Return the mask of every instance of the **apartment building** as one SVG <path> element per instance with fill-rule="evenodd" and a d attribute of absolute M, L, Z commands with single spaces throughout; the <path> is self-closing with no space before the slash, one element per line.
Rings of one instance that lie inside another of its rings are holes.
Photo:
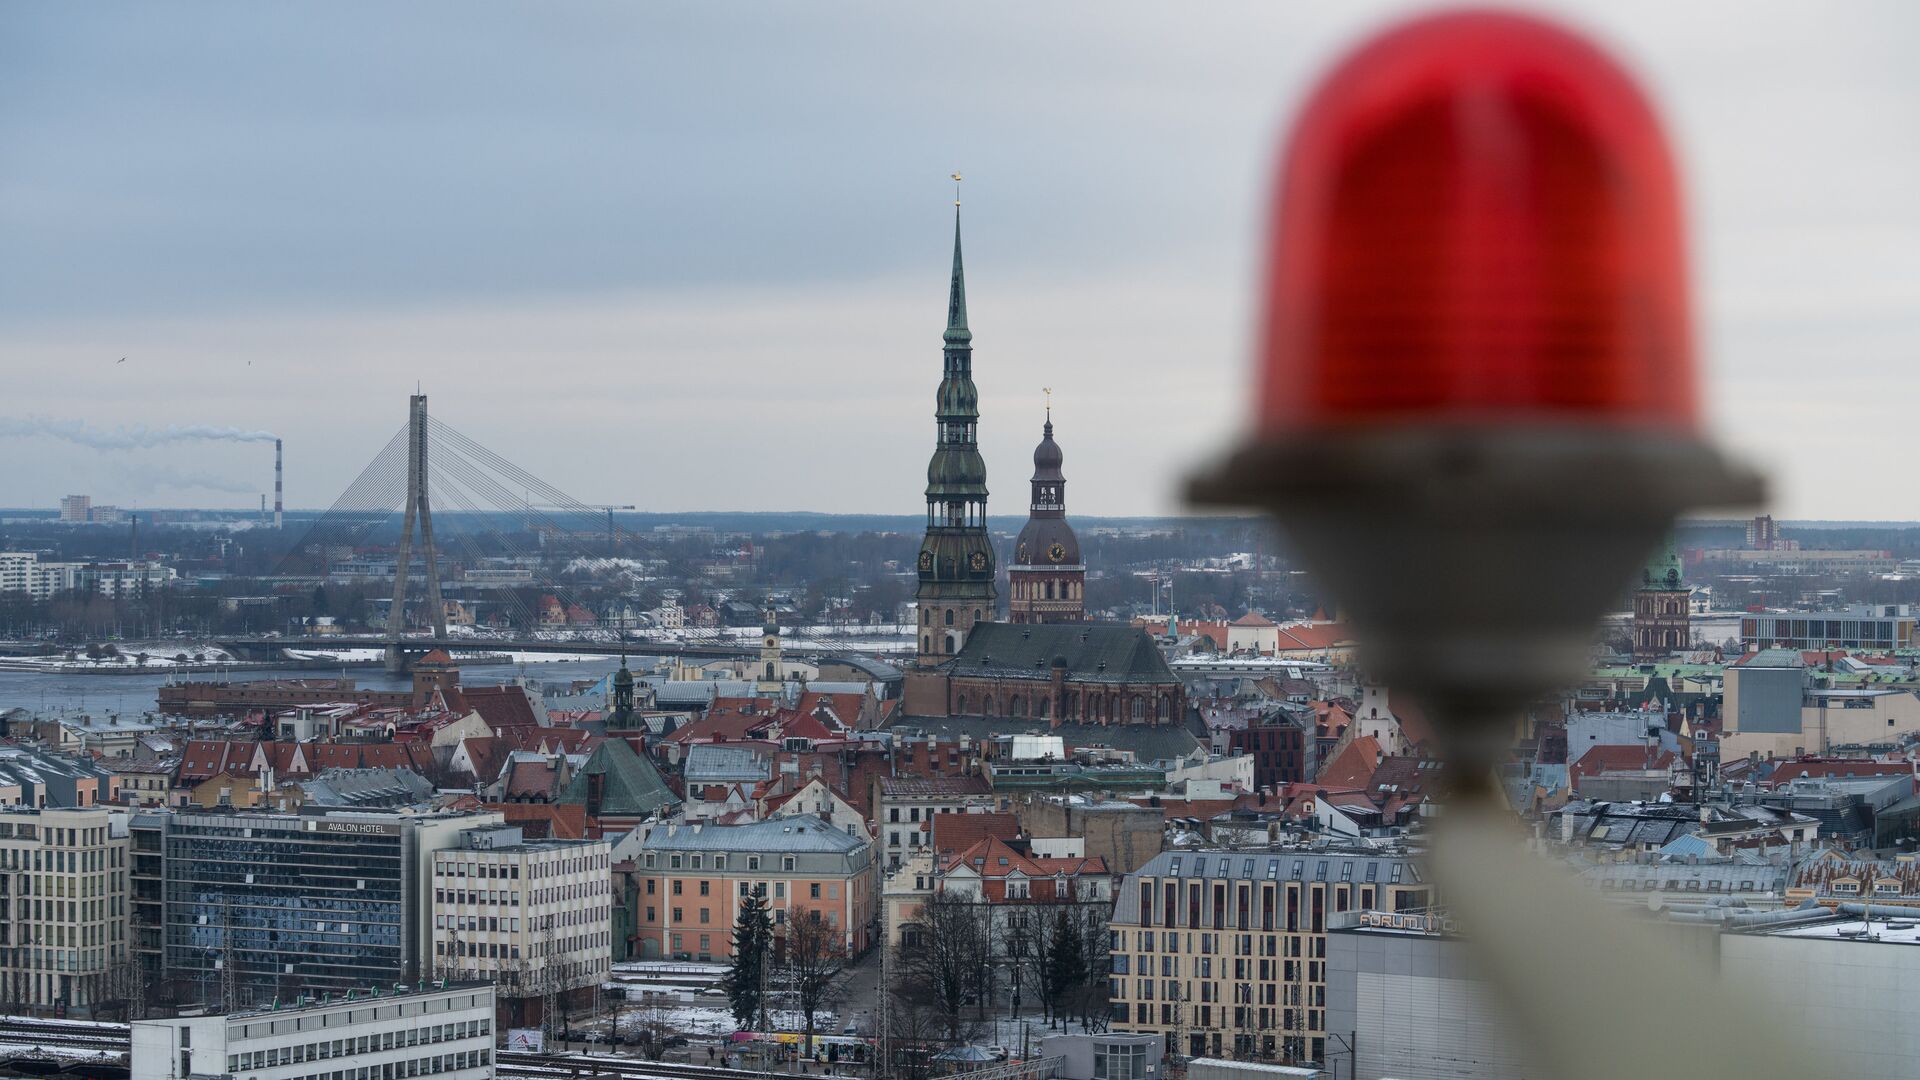
<path fill-rule="evenodd" d="M 920 775 L 916 776 L 880 776 L 875 778 L 872 804 L 879 830 L 880 857 L 888 870 L 897 869 L 912 851 L 928 846 L 934 817 L 938 814 L 994 809 L 995 796 L 987 780 L 977 775 L 954 776 Z"/>
<path fill-rule="evenodd" d="M 1913 648 L 1920 619 L 1920 609 L 1907 604 L 1866 604 L 1825 612 L 1760 612 L 1741 616 L 1740 637 L 1743 648 L 1750 653 L 1772 648 L 1799 650 L 1843 649 L 1888 652 Z"/>
<path fill-rule="evenodd" d="M 88 1015 L 102 1001 L 124 997 L 133 973 L 127 930 L 129 833 L 127 813 L 99 807 L 50 809 L 10 807 L 0 812 L 0 992 L 11 1009 L 63 1015 Z"/>
<path fill-rule="evenodd" d="M 877 905 L 873 848 L 865 838 L 855 837 L 813 818 L 780 818 L 745 825 L 671 824 L 657 828 L 645 839 L 636 871 L 634 923 L 638 957 L 716 961 L 731 958 L 732 934 L 741 901 L 755 891 L 767 898 L 778 950 L 784 946 L 785 926 L 800 918 L 816 918 L 839 930 L 839 944 L 848 957 L 859 955 L 873 943 Z"/>
<path fill-rule="evenodd" d="M 1110 924 L 1112 1029 L 1167 1036 L 1172 1046 L 1188 1055 L 1322 1061 L 1326 1060 L 1327 927 L 1331 914 L 1359 910 L 1402 912 L 1426 909 L 1431 893 L 1413 859 L 1376 850 L 1323 847 L 1265 851 L 1190 850 L 1163 852 L 1124 879 Z"/>
<path fill-rule="evenodd" d="M 220 1077 L 271 1080 L 490 1080 L 494 1075 L 494 989 L 486 983 L 436 983 L 410 987 L 376 987 L 318 998 L 298 997 L 266 1008 L 216 1015 L 137 1021 L 131 1025 L 131 1077 L 140 1080 L 182 1080 L 189 1077 Z"/>
<path fill-rule="evenodd" d="M 501 1023 L 517 1027 L 541 1026 L 543 995 L 551 988 L 561 1008 L 592 1003 L 593 988 L 609 977 L 611 961 L 611 844 L 605 840 L 529 840 L 518 826 L 497 825 L 464 830 L 457 845 L 433 852 L 433 971 L 440 978 L 492 981 L 497 987 Z"/>
<path fill-rule="evenodd" d="M 151 589 L 169 587 L 177 580 L 177 573 L 172 567 L 150 562 L 89 563 L 85 562 L 43 562 L 32 552 L 0 552 L 0 592 L 20 592 L 38 600 L 69 591 L 95 592 L 108 597 L 135 595 Z"/>

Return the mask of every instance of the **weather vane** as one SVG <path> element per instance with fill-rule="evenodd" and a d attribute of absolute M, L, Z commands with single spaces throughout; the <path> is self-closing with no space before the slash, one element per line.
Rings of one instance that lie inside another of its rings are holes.
<path fill-rule="evenodd" d="M 1043 393 L 1045 396 L 1045 407 L 1048 421 L 1050 421 L 1051 403 L 1051 387 L 1043 387 Z"/>
<path fill-rule="evenodd" d="M 961 173 L 957 171 L 951 174 L 951 179 L 955 182 L 956 186 L 954 205 L 958 207 L 962 204 L 959 196 L 959 185 L 963 178 Z"/>

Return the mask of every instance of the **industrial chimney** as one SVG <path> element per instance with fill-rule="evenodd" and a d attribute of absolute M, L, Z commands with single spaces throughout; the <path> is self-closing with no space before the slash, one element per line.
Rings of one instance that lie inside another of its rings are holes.
<path fill-rule="evenodd" d="M 282 451 L 282 439 L 276 438 L 275 442 L 274 493 L 273 526 L 278 529 L 283 527 Z"/>

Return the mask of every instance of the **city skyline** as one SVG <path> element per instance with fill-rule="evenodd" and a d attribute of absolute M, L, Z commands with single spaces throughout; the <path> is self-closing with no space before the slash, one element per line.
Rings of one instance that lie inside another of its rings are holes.
<path fill-rule="evenodd" d="M 1 16 L 0 89 L 35 106 L 0 113 L 0 132 L 18 152 L 0 225 L 10 236 L 0 354 L 16 385 L 8 420 L 35 416 L 107 430 L 202 425 L 270 430 L 286 437 L 289 506 L 326 506 L 405 417 L 399 400 L 419 382 L 445 417 L 589 502 L 632 502 L 658 512 L 757 509 L 913 514 L 938 368 L 950 171 L 963 170 L 989 515 L 1017 519 L 1048 385 L 1079 515 L 1179 514 L 1181 481 L 1239 433 L 1269 162 L 1301 92 L 1339 50 L 1409 5 L 1378 4 L 1332 11 L 1248 7 L 1089 20 L 1086 8 L 1027 13 L 1009 34 L 1010 8 L 939 14 L 858 7 L 734 16 L 723 9 L 571 7 L 564 16 L 456 18 L 451 7 L 382 11 L 378 47 L 333 8 L 85 11 L 17 6 Z M 1872 459 L 1871 432 L 1899 423 L 1899 396 L 1878 392 L 1919 336 L 1920 216 L 1903 195 L 1920 179 L 1920 146 L 1896 136 L 1920 86 L 1895 47 L 1912 15 L 1890 4 L 1846 21 L 1745 9 L 1550 4 L 1621 49 L 1658 95 L 1686 167 L 1712 420 L 1729 444 L 1776 476 L 1774 511 L 1784 518 L 1906 518 L 1900 507 L 1873 514 L 1873 482 L 1828 462 Z M 0 489 L 0 504 L 49 506 L 73 491 L 123 505 L 250 506 L 272 486 L 270 452 L 203 440 L 143 449 L 95 449 L 45 435 L 3 434 L 0 446 L 28 465 Z M 1729 56 L 1719 28 L 1737 18 L 1743 47 Z"/>

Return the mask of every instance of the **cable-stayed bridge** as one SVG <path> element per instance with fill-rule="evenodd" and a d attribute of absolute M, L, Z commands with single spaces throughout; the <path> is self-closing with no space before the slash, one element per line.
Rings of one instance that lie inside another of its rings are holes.
<path fill-rule="evenodd" d="M 309 526 L 282 561 L 282 570 L 330 575 L 337 567 L 392 552 L 392 597 L 380 636 L 245 639 L 224 643 L 243 652 L 277 648 L 383 648 L 389 670 L 400 671 L 430 648 L 461 652 L 607 653 L 617 651 L 710 658 L 753 657 L 760 644 L 725 628 L 676 628 L 668 632 L 633 628 L 623 599 L 615 616 L 595 606 L 649 579 L 695 584 L 704 591 L 737 592 L 732 583 L 712 580 L 683 546 L 620 527 L 611 506 L 586 504 L 429 414 L 424 393 L 411 396 L 407 420 L 326 512 Z M 884 627 L 843 632 L 782 634 L 781 648 L 801 653 L 878 655 L 913 651 L 910 632 Z M 479 595 L 491 609 L 492 630 L 449 629 L 448 584 L 469 601 Z M 593 616 L 594 629 L 582 632 L 569 629 L 577 612 Z M 387 535 L 398 517 L 398 537 Z"/>

